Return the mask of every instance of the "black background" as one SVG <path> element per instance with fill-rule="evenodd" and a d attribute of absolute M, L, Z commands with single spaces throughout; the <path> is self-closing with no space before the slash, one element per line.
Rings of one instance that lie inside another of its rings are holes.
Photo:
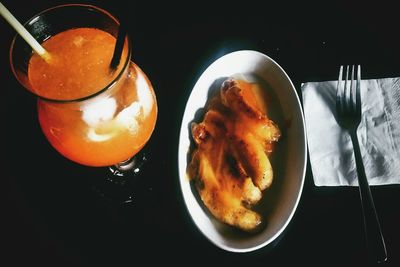
<path fill-rule="evenodd" d="M 11 72 L 9 62 L 9 48 L 14 32 L 4 20 L 0 19 L 1 118 L 0 223 L 0 266 L 102 266 L 167 265 L 176 264 L 180 265 L 273 266 L 362 266 L 373 265 L 367 261 L 358 188 L 318 188 L 314 186 L 309 164 L 304 189 L 297 211 L 283 235 L 271 245 L 251 253 L 237 254 L 224 251 L 211 244 L 194 226 L 184 206 L 178 183 L 177 162 L 178 133 L 185 103 L 195 82 L 205 68 L 223 54 L 240 49 L 253 49 L 269 55 L 285 69 L 300 94 L 300 82 L 336 79 L 340 64 L 362 64 L 363 78 L 400 77 L 400 21 L 396 5 L 385 1 L 366 2 L 362 1 L 311 2 L 298 1 L 291 3 L 269 1 L 213 2 L 197 1 L 112 1 L 82 1 L 104 8 L 119 17 L 127 18 L 128 31 L 133 41 L 133 59 L 145 72 L 152 82 L 158 98 L 159 114 L 155 131 L 147 147 L 150 157 L 145 178 L 138 182 L 138 191 L 132 205 L 120 205 L 101 199 L 91 190 L 89 177 L 97 175 L 98 171 L 75 164 L 65 159 L 52 149 L 44 137 L 37 122 L 35 98 L 17 83 Z M 388 265 L 400 266 L 400 186 L 395 185 L 371 188 L 374 197 L 389 255 Z M 20 21 L 25 21 L 41 10 L 67 2 L 61 1 L 24 1 L 8 0 L 3 2 Z"/>

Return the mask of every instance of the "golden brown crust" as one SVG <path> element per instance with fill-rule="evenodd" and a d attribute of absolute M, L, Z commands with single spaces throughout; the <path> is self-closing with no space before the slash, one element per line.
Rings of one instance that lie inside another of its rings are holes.
<path fill-rule="evenodd" d="M 223 222 L 246 231 L 254 230 L 261 222 L 261 215 L 248 208 L 260 201 L 263 191 L 271 185 L 273 177 L 273 171 L 268 156 L 272 152 L 273 144 L 280 138 L 280 131 L 276 124 L 270 120 L 258 107 L 252 92 L 243 90 L 250 90 L 243 81 L 228 79 L 223 84 L 219 95 L 210 100 L 203 121 L 199 123 L 193 123 L 191 129 L 192 134 L 196 147 L 192 154 L 192 158 L 188 168 L 188 173 L 191 179 L 195 181 L 195 185 L 204 204 L 215 217 Z"/>

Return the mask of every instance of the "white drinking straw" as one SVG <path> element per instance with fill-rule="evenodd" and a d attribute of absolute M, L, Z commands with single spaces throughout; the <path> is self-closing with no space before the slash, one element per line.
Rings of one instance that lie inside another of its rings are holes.
<path fill-rule="evenodd" d="M 48 62 L 50 59 L 50 55 L 37 41 L 23 26 L 9 11 L 0 1 L 0 13 L 5 19 L 20 35 L 32 48 L 35 52 L 45 60 Z"/>

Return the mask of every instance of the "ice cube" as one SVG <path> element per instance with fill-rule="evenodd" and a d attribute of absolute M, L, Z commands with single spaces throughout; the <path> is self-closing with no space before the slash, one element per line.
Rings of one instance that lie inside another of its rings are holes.
<path fill-rule="evenodd" d="M 88 103 L 81 108 L 83 113 L 82 118 L 89 126 L 94 127 L 98 126 L 101 123 L 107 121 L 112 120 L 117 108 L 117 104 L 115 98 L 108 98 L 104 97 L 101 99 L 96 99 Z"/>
<path fill-rule="evenodd" d="M 137 75 L 136 83 L 138 98 L 139 102 L 143 108 L 143 116 L 147 116 L 150 112 L 153 106 L 153 99 L 149 85 L 146 80 L 142 73 L 138 72 L 138 77 Z"/>
<path fill-rule="evenodd" d="M 114 132 L 107 134 L 98 134 L 94 128 L 89 128 L 88 131 L 87 136 L 91 141 L 98 142 L 103 142 L 108 140 L 112 138 L 116 133 Z"/>
<path fill-rule="evenodd" d="M 134 102 L 128 107 L 121 111 L 117 116 L 117 121 L 122 124 L 125 128 L 128 128 L 131 132 L 136 133 L 139 127 L 138 120 L 138 118 L 141 114 L 141 108 L 139 103 L 138 102 Z"/>

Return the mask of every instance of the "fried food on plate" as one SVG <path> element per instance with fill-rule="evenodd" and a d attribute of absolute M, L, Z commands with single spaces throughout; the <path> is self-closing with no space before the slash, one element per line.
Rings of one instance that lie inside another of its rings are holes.
<path fill-rule="evenodd" d="M 273 143 L 277 142 L 280 136 L 280 131 L 277 125 L 266 116 L 267 109 L 265 99 L 261 96 L 259 88 L 242 80 L 228 79 L 221 86 L 220 94 L 213 97 L 207 105 L 207 111 L 202 122 L 192 124 L 191 131 L 196 147 L 192 154 L 191 161 L 188 168 L 188 175 L 194 182 L 204 204 L 215 217 L 225 223 L 239 228 L 246 231 L 254 230 L 261 223 L 262 217 L 250 208 L 262 199 L 262 191 L 266 189 L 271 185 L 273 178 L 273 170 L 268 157 L 272 151 Z"/>

